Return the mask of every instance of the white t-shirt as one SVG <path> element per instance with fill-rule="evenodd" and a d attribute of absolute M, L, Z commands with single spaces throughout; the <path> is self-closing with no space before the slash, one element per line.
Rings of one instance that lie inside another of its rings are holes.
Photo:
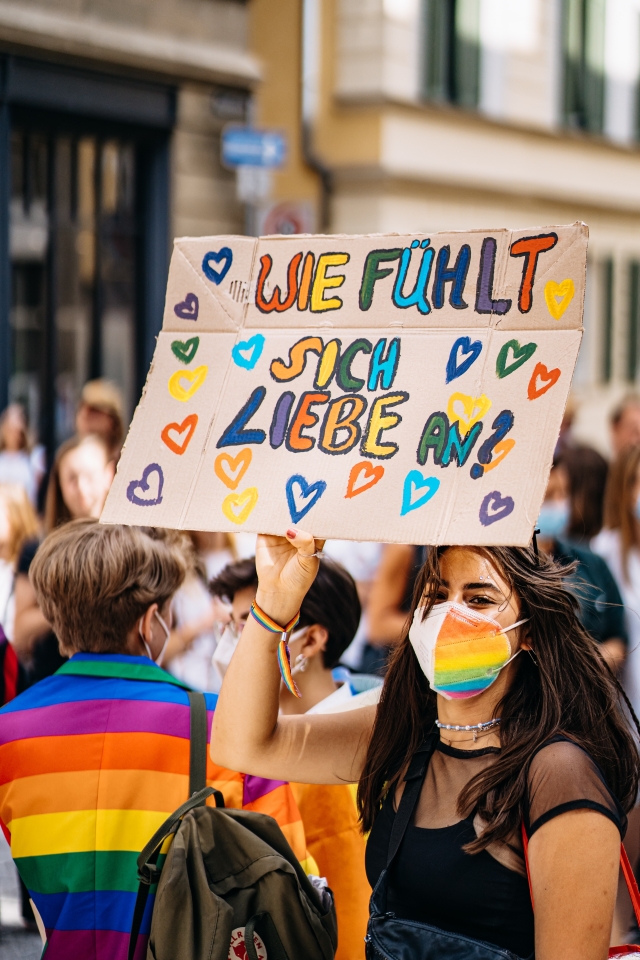
<path fill-rule="evenodd" d="M 362 542 L 341 540 L 328 540 L 323 548 L 323 552 L 346 569 L 356 582 L 370 583 L 374 578 L 381 558 L 383 545 L 379 543 Z M 342 655 L 341 662 L 353 669 L 357 669 L 361 663 L 363 649 L 367 639 L 366 610 L 362 616 L 355 636 L 352 642 Z"/>
<path fill-rule="evenodd" d="M 196 690 L 207 692 L 218 692 L 220 687 L 220 678 L 212 663 L 212 657 L 216 647 L 216 638 L 213 630 L 207 630 L 196 637 L 188 649 L 171 660 L 166 669 L 179 680 Z M 212 598 L 200 577 L 194 575 L 187 578 L 176 594 L 173 600 L 173 614 L 175 627 L 180 627 L 205 618 L 211 608 Z"/>
<path fill-rule="evenodd" d="M 620 537 L 619 531 L 604 529 L 591 541 L 590 548 L 607 562 L 619 588 L 625 608 L 625 619 L 629 640 L 629 646 L 621 677 L 621 681 L 637 715 L 640 715 L 640 550 L 632 547 L 628 559 L 628 578 L 624 575 Z"/>

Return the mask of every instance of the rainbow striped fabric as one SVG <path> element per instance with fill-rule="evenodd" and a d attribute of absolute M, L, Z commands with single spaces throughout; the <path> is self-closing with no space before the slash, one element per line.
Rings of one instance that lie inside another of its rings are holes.
<path fill-rule="evenodd" d="M 496 673 L 511 656 L 511 648 L 507 638 L 491 621 L 485 622 L 472 612 L 467 613 L 457 606 L 448 608 L 438 633 L 435 651 L 435 688 L 452 699 L 468 698 L 481 692 L 495 680 Z"/>
<path fill-rule="evenodd" d="M 48 938 L 46 960 L 126 960 L 129 933 L 138 886 L 136 858 L 143 846 L 168 815 L 188 798 L 190 712 L 185 687 L 143 656 L 77 654 L 54 675 L 31 688 L 0 710 L 0 823 L 11 846 L 13 858 L 44 923 Z M 227 805 L 267 813 L 276 819 L 307 872 L 317 872 L 314 861 L 307 859 L 303 825 L 289 784 L 238 774 L 216 766 L 207 758 L 207 782 L 222 791 Z M 136 960 L 145 957 L 154 897 L 150 896 L 136 952 Z M 210 721 L 217 697 L 207 694 Z"/>

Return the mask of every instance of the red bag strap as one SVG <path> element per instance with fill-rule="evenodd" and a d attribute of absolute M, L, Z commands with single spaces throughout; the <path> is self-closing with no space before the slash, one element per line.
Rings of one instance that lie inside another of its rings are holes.
<path fill-rule="evenodd" d="M 624 844 L 621 844 L 620 864 L 632 904 L 637 923 L 640 927 L 640 891 L 632 867 L 625 849 Z M 534 907 L 534 902 L 529 865 L 528 852 L 528 838 L 524 823 L 522 821 L 521 828 L 524 856 L 531 899 L 532 907 Z"/>

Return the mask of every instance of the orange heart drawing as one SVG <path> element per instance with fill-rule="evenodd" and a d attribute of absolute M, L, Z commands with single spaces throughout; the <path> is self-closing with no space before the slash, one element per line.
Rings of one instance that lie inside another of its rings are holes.
<path fill-rule="evenodd" d="M 219 479 L 230 489 L 235 490 L 249 467 L 252 459 L 252 452 L 250 448 L 244 448 L 235 458 L 227 453 L 221 453 L 216 459 L 214 463 L 214 470 Z"/>
<path fill-rule="evenodd" d="M 538 363 L 535 367 L 530 381 L 528 387 L 528 399 L 533 400 L 539 397 L 549 390 L 557 381 L 561 375 L 561 371 L 558 367 L 550 370 L 542 363 Z M 537 380 L 543 381 L 543 385 L 539 387 L 537 385 Z"/>
<path fill-rule="evenodd" d="M 484 464 L 483 467 L 485 473 L 494 468 L 502 461 L 515 446 L 516 441 L 512 439 L 504 439 L 495 445 L 493 449 L 493 453 L 498 455 L 488 464 Z"/>
<path fill-rule="evenodd" d="M 161 432 L 161 438 L 171 451 L 179 455 L 184 454 L 190 442 L 198 422 L 198 414 L 191 414 L 184 419 L 182 423 L 173 422 L 166 425 Z M 170 434 L 177 434 L 180 438 L 185 431 L 187 431 L 186 435 L 180 444 Z"/>
<path fill-rule="evenodd" d="M 380 466 L 372 466 L 367 460 L 354 465 L 350 472 L 348 482 L 345 498 L 351 498 L 369 489 L 377 483 L 384 476 L 384 467 Z M 362 474 L 365 482 L 358 485 L 358 478 Z"/>

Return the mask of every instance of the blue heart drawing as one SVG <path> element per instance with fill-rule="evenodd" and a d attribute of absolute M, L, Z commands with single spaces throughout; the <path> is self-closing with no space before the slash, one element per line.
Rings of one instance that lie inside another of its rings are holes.
<path fill-rule="evenodd" d="M 159 464 L 155 463 L 151 463 L 144 469 L 141 480 L 133 480 L 128 484 L 126 492 L 127 499 L 135 505 L 144 506 L 153 506 L 161 503 L 164 480 L 163 472 Z M 157 495 L 153 498 L 147 498 L 136 496 L 136 490 L 146 493 L 150 490 L 150 484 L 147 479 L 154 473 L 158 474 L 157 491 Z"/>
<path fill-rule="evenodd" d="M 232 358 L 236 365 L 248 370 L 252 370 L 256 365 L 263 351 L 265 341 L 265 337 L 261 334 L 257 334 L 246 341 L 239 341 L 232 349 Z M 249 357 L 243 355 L 249 353 Z"/>
<path fill-rule="evenodd" d="M 233 254 L 231 249 L 225 246 L 218 251 L 210 251 L 205 254 L 202 263 L 202 269 L 206 277 L 216 285 L 221 283 L 231 267 L 233 259 Z M 211 266 L 211 261 L 216 264 L 223 263 L 219 270 Z"/>
<path fill-rule="evenodd" d="M 319 480 L 313 483 L 309 484 L 303 476 L 299 475 L 293 475 L 288 480 L 286 484 L 286 491 L 287 501 L 291 518 L 293 523 L 298 523 L 312 508 L 325 491 L 327 485 L 325 481 Z M 300 489 L 300 497 L 308 501 L 298 509 L 293 485 L 297 485 Z"/>
<path fill-rule="evenodd" d="M 435 477 L 424 477 L 420 471 L 416 470 L 412 470 L 407 475 L 404 482 L 401 515 L 403 516 L 427 503 L 435 494 L 439 488 L 440 484 L 440 480 Z M 422 489 L 426 491 L 414 500 L 414 493 Z"/>
<path fill-rule="evenodd" d="M 466 372 L 475 361 L 481 353 L 483 344 L 478 340 L 472 342 L 468 336 L 464 336 L 457 339 L 453 344 L 447 364 L 446 369 L 446 383 L 449 383 Z M 458 352 L 468 355 L 458 364 Z"/>
<path fill-rule="evenodd" d="M 502 496 L 498 490 L 491 492 L 485 496 L 480 507 L 479 516 L 480 521 L 483 526 L 488 526 L 510 515 L 514 509 L 514 501 L 512 497 L 508 496 Z"/>
<path fill-rule="evenodd" d="M 174 312 L 179 318 L 197 321 L 199 310 L 199 304 L 198 297 L 192 293 L 187 293 L 185 300 L 179 303 L 174 306 Z"/>

